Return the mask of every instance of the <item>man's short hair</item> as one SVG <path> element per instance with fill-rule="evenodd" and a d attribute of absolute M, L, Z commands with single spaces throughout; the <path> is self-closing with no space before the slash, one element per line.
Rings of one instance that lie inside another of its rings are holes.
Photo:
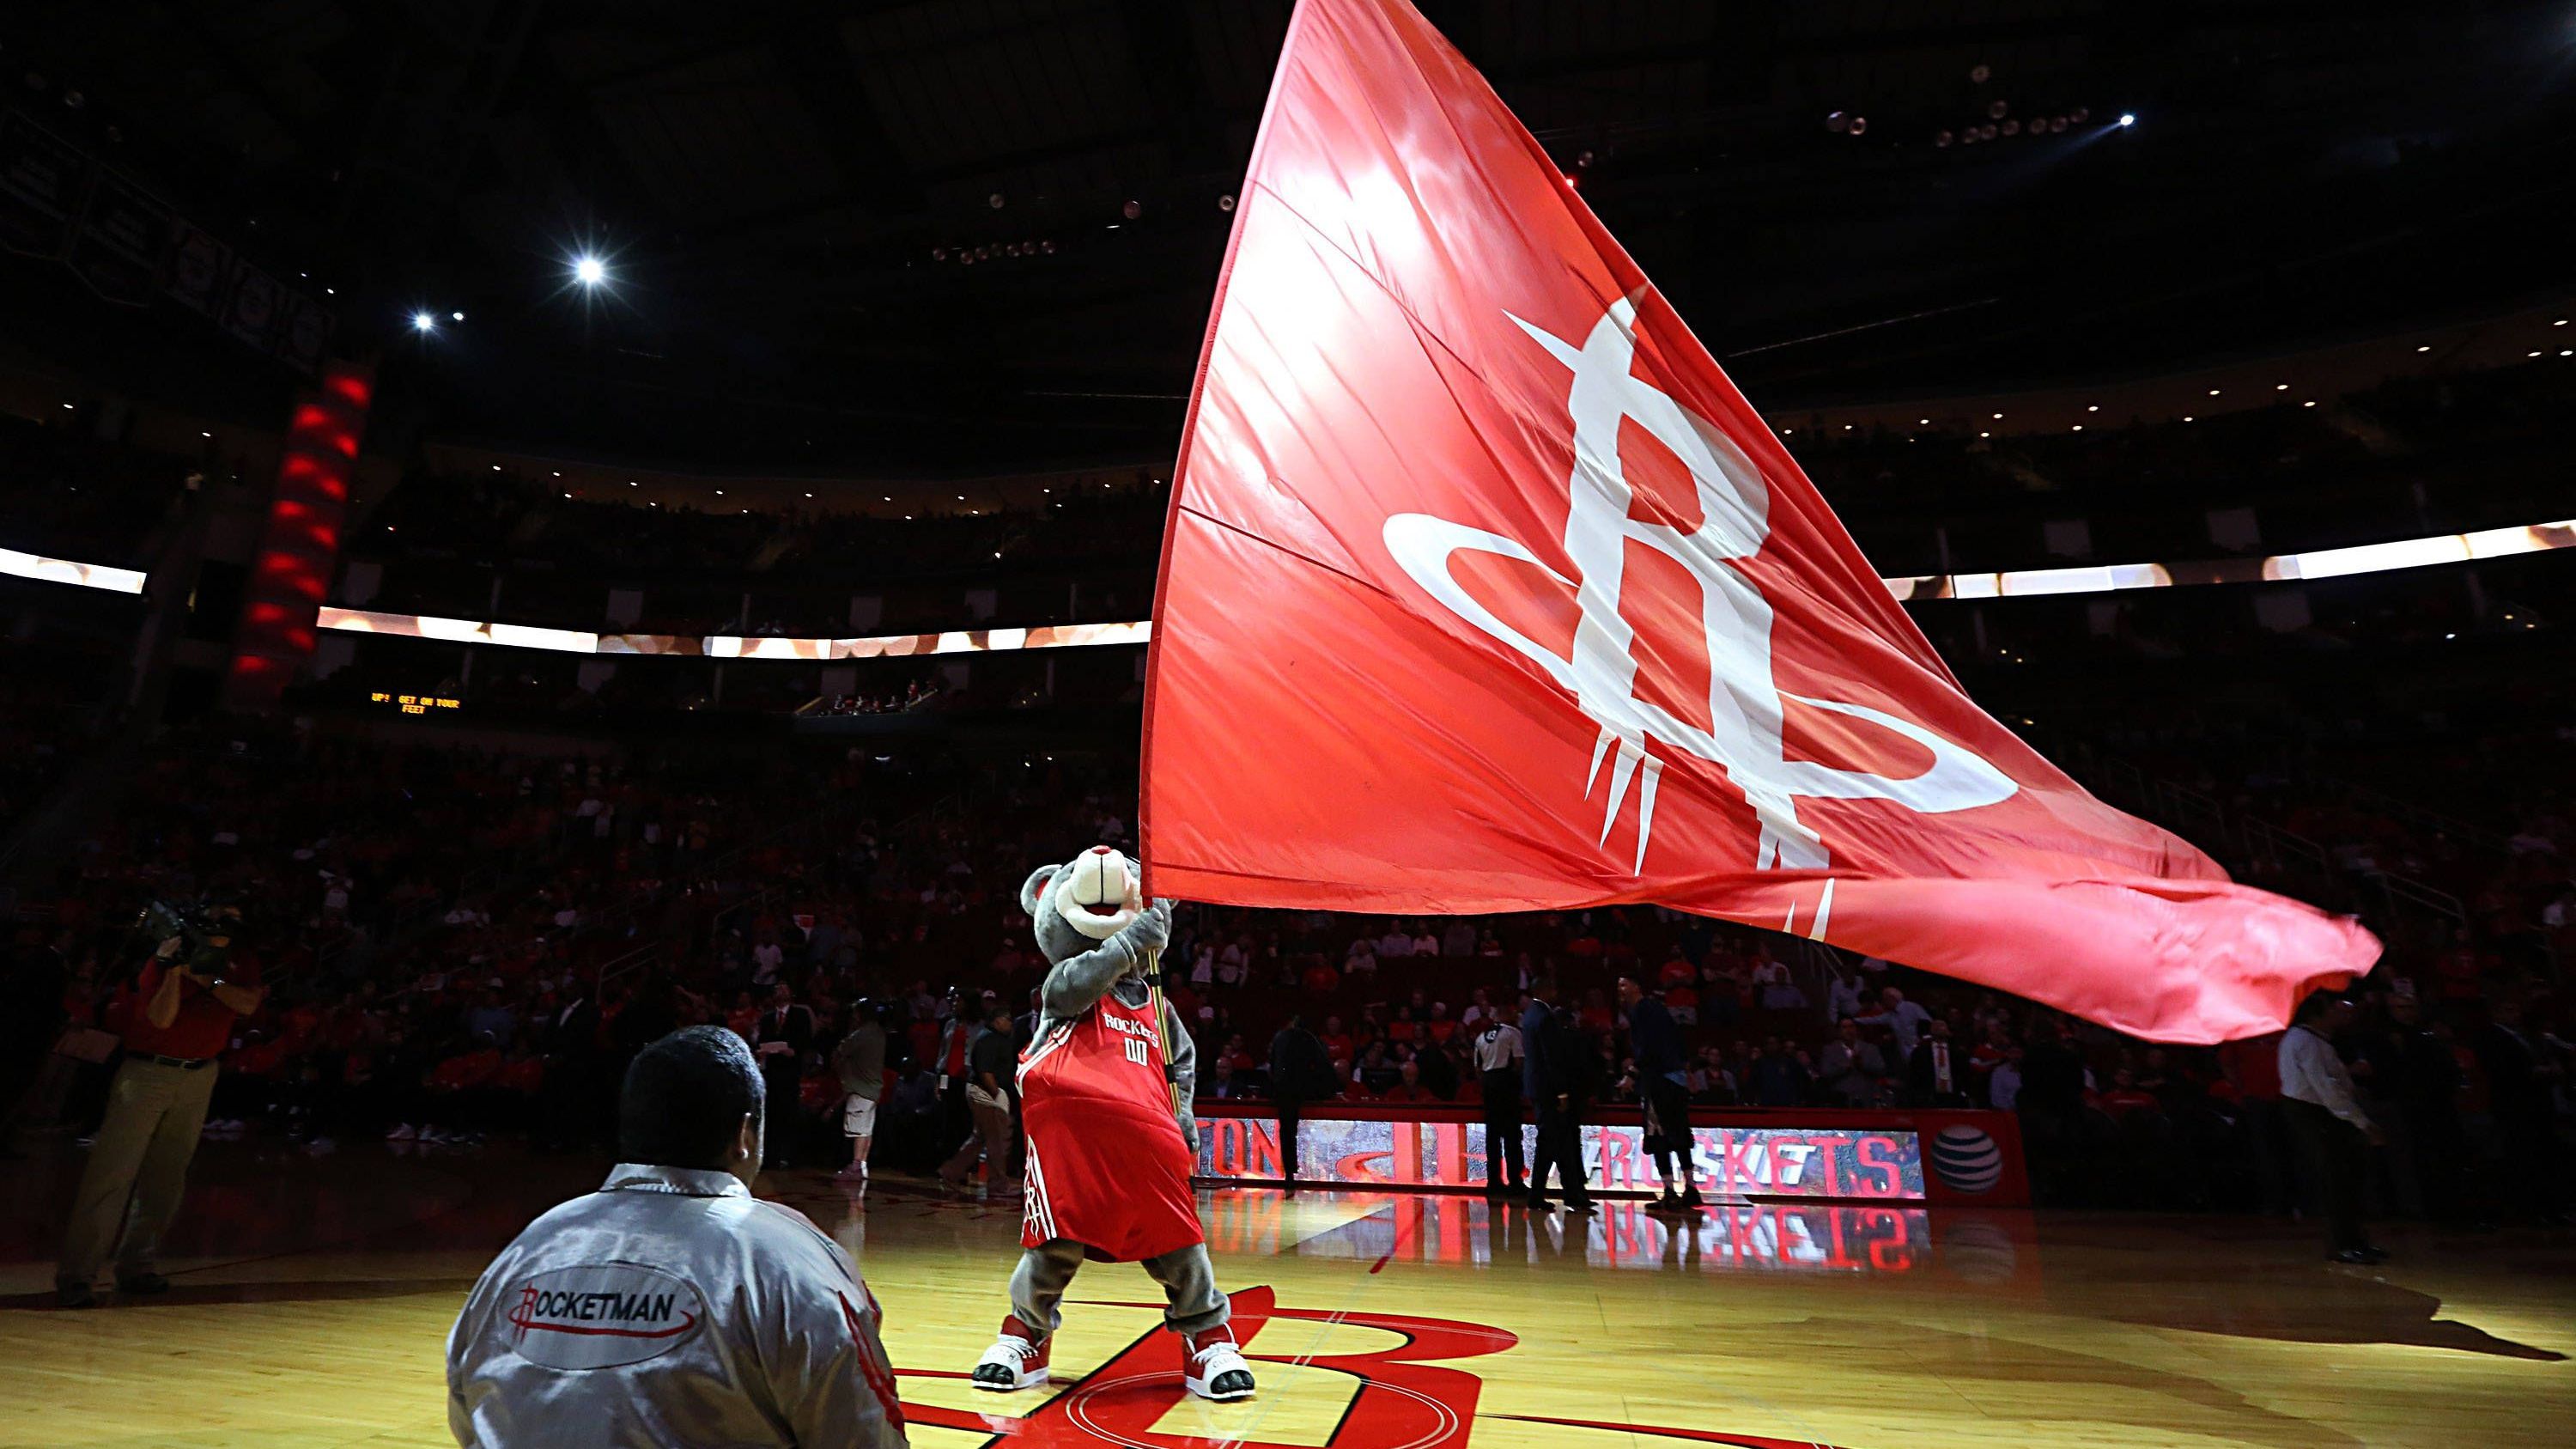
<path fill-rule="evenodd" d="M 642 1049 L 626 1073 L 621 1094 L 619 1148 L 622 1161 L 694 1169 L 722 1169 L 747 1113 L 757 1119 L 764 1109 L 765 1087 L 759 1068 L 743 1038 L 724 1026 L 700 1025 L 676 1030 Z"/>

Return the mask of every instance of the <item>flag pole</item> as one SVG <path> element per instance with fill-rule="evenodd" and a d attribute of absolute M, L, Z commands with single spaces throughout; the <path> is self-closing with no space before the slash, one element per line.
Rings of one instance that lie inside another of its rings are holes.
<path fill-rule="evenodd" d="M 1173 1030 L 1166 1013 L 1160 966 L 1161 948 L 1149 948 L 1145 953 L 1145 976 L 1149 989 L 1149 999 L 1162 1051 L 1163 1069 L 1167 1082 L 1170 1101 L 1176 1116 L 1182 1109 L 1181 1090 L 1173 1060 Z"/>

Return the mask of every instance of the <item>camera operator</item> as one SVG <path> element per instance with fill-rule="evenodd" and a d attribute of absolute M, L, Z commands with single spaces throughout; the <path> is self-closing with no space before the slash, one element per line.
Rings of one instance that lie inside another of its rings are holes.
<path fill-rule="evenodd" d="M 228 1043 L 236 1017 L 257 1011 L 265 995 L 253 963 L 232 960 L 232 919 L 220 915 L 194 929 L 180 929 L 164 939 L 133 987 L 136 1009 L 126 1027 L 124 1059 L 111 1084 L 108 1104 L 70 1213 L 57 1270 L 57 1294 L 64 1307 L 94 1307 L 96 1271 L 114 1252 L 116 1285 L 125 1294 L 163 1293 L 170 1285 L 152 1266 L 160 1237 L 178 1208 L 218 1071 L 215 1059 Z"/>

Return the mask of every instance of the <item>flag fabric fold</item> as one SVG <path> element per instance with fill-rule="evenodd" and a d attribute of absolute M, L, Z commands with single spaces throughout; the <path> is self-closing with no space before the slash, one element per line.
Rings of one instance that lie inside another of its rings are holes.
<path fill-rule="evenodd" d="M 2242 885 L 2179 838 L 2103 805 L 1970 702 L 1784 448 L 1481 77 L 1403 0 L 1303 0 L 1293 18 L 1237 215 L 1189 413 L 1166 534 L 1146 692 L 1141 849 L 1154 892 L 1217 903 L 1403 913 L 1492 912 L 1646 902 L 1771 928 L 2006 989 L 2146 1037 L 2206 1043 L 2278 1028 L 2305 991 L 2367 970 L 2378 944 L 2355 923 Z"/>

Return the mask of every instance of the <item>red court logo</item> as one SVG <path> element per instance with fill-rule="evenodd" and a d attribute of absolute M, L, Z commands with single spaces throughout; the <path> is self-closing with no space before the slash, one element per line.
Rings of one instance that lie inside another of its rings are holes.
<path fill-rule="evenodd" d="M 1469 1449 L 1484 1379 L 1454 1364 L 1516 1347 L 1517 1336 L 1500 1328 L 1422 1316 L 1282 1308 L 1266 1286 L 1234 1294 L 1232 1327 L 1246 1357 L 1256 1363 L 1287 1364 L 1348 1374 L 1357 1382 L 1353 1401 L 1324 1443 L 1330 1449 Z M 973 1412 L 909 1401 L 901 1407 L 908 1423 L 994 1434 L 993 1444 L 1018 1449 L 1090 1449 L 1106 1444 L 1131 1449 L 1206 1449 L 1215 1439 L 1156 1431 L 1155 1425 L 1185 1399 L 1177 1337 L 1155 1328 L 1035 1410 L 1019 1416 Z M 1809 1441 L 1707 1430 L 1513 1414 L 1487 1414 L 1486 1418 L 1621 1433 L 1637 1438 L 1737 1446 L 1741 1449 L 1832 1449 Z M 1321 1337 L 1282 1326 L 1269 1333 L 1271 1353 L 1255 1350 L 1267 1327 L 1298 1324 L 1347 1324 L 1395 1333 L 1406 1340 L 1397 1347 L 1364 1353 L 1318 1353 L 1310 1350 Z M 1254 1436 L 1224 1438 L 1227 1449 L 1295 1449 L 1290 1445 Z M 899 1377 L 963 1379 L 953 1370 L 897 1370 Z M 1160 1309 L 1161 1304 L 1121 1303 L 1110 1306 Z"/>

